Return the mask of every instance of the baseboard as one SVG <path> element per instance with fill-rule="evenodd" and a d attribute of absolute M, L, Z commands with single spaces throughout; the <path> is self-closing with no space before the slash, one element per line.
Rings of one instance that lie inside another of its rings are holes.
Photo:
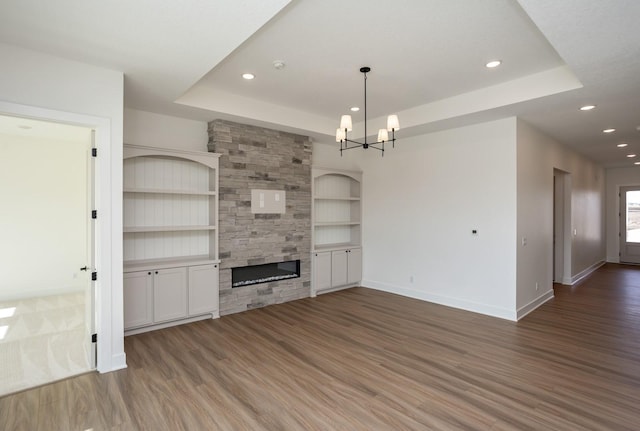
<path fill-rule="evenodd" d="M 515 311 L 492 306 L 485 304 L 481 304 L 450 297 L 435 295 L 425 292 L 373 281 L 369 280 L 362 280 L 362 286 L 364 287 L 408 297 L 468 311 L 512 321 L 517 321 L 517 315 Z"/>
<path fill-rule="evenodd" d="M 587 277 L 595 271 L 606 263 L 605 261 L 599 261 L 574 276 L 572 276 L 571 281 L 569 284 L 572 285 L 577 283 Z"/>
<path fill-rule="evenodd" d="M 125 354 L 124 352 L 119 354 L 113 355 L 112 360 L 112 366 L 110 370 L 106 371 L 101 371 L 100 369 L 100 372 L 107 372 L 114 371 L 127 368 L 126 359 L 126 352 Z"/>
<path fill-rule="evenodd" d="M 175 320 L 131 329 L 124 331 L 124 337 L 128 336 L 171 327 L 189 323 L 193 323 L 202 320 L 212 319 L 216 319 L 220 317 L 219 312 L 215 311 L 216 312 L 207 313 L 202 315 Z"/>
<path fill-rule="evenodd" d="M 554 293 L 553 288 L 532 301 L 517 310 L 517 320 L 521 319 L 533 311 L 546 302 L 554 298 Z"/>

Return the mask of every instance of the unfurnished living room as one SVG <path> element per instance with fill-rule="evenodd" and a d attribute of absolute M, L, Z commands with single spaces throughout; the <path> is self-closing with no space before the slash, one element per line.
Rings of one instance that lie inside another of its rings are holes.
<path fill-rule="evenodd" d="M 85 0 L 10 0 L 0 3 L 0 355 L 0 430 L 636 430 L 640 421 L 640 47 L 640 3 L 632 0 L 369 0 L 154 0 L 89 2 Z"/>

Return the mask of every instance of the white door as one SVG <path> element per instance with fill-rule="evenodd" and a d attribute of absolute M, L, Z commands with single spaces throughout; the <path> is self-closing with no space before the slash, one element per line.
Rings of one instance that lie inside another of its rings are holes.
<path fill-rule="evenodd" d="M 203 314 L 217 312 L 219 308 L 219 297 L 218 284 L 219 284 L 217 263 L 209 265 L 203 265 L 193 266 L 188 268 L 188 312 L 190 316 L 195 316 Z"/>
<path fill-rule="evenodd" d="M 620 261 L 624 263 L 633 263 L 640 264 L 640 186 L 632 186 L 628 187 L 621 187 L 620 192 Z"/>
<path fill-rule="evenodd" d="M 332 252 L 323 252 L 319 253 L 314 253 L 314 269 L 313 267 L 314 291 L 316 292 L 329 289 L 331 288 L 332 278 L 331 268 L 332 256 Z"/>
<path fill-rule="evenodd" d="M 153 278 L 152 271 L 137 271 L 139 272 L 124 273 L 123 284 L 124 326 L 125 330 L 153 323 Z"/>
<path fill-rule="evenodd" d="M 153 271 L 154 275 L 153 280 L 153 309 L 154 323 L 158 323 L 183 318 L 187 316 L 187 267 L 162 269 Z"/>
<path fill-rule="evenodd" d="M 348 284 L 360 284 L 362 277 L 362 249 L 356 248 L 348 251 Z"/>
<path fill-rule="evenodd" d="M 347 284 L 347 272 L 348 270 L 347 253 L 346 249 L 341 251 L 333 251 L 332 254 L 331 272 L 332 274 L 331 283 L 333 287 L 343 286 Z"/>

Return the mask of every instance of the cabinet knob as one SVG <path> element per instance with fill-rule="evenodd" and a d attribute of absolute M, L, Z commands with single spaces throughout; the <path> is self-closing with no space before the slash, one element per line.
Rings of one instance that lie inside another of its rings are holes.
<path fill-rule="evenodd" d="M 152 274 L 150 270 L 148 273 L 148 275 L 151 275 Z"/>
<path fill-rule="evenodd" d="M 214 268 L 217 268 L 219 266 L 216 264 L 215 263 Z"/>
<path fill-rule="evenodd" d="M 158 271 L 155 271 L 155 274 L 158 274 Z"/>

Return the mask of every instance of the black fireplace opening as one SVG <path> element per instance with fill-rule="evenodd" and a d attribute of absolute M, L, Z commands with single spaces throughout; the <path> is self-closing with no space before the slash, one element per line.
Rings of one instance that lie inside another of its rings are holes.
<path fill-rule="evenodd" d="M 292 260 L 283 262 L 255 265 L 242 267 L 232 268 L 232 288 L 246 286 L 255 284 L 266 283 L 280 280 L 300 277 L 300 260 Z"/>

